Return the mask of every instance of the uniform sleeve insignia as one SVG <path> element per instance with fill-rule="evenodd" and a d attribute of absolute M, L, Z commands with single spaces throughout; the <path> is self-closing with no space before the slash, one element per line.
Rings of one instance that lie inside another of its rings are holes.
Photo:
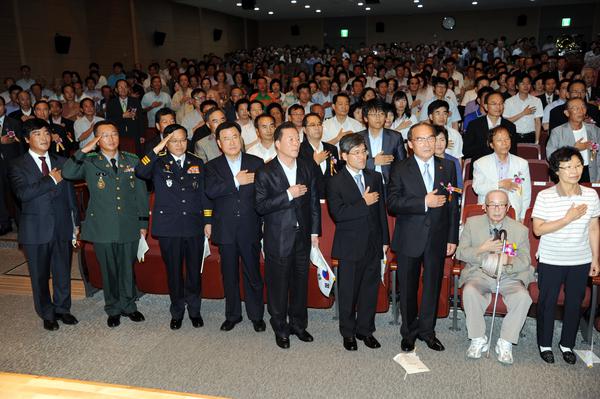
<path fill-rule="evenodd" d="M 214 212 L 210 209 L 207 209 L 203 210 L 203 213 L 204 217 L 212 217 L 212 213 Z"/>
<path fill-rule="evenodd" d="M 148 156 L 144 156 L 141 160 L 141 162 L 143 165 L 147 165 L 151 162 L 149 157 Z"/>

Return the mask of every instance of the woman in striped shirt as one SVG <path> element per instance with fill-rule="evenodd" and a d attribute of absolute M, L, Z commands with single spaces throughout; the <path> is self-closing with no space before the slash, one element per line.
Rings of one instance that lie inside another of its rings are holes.
<path fill-rule="evenodd" d="M 597 193 L 593 189 L 579 185 L 583 169 L 583 160 L 579 151 L 572 147 L 562 147 L 555 151 L 549 158 L 550 171 L 558 178 L 558 184 L 539 193 L 532 212 L 534 233 L 541 237 L 538 252 L 538 277 L 539 295 L 537 307 L 537 337 L 541 357 L 546 362 L 553 363 L 552 340 L 554 325 L 554 313 L 561 285 L 564 285 L 565 298 L 564 303 L 563 324 L 559 346 L 563 359 L 570 364 L 575 364 L 576 358 L 572 350 L 574 346 L 579 323 L 582 302 L 584 298 L 588 276 L 596 276 L 599 271 L 598 253 L 600 242 L 600 229 L 598 223 L 600 212 L 600 205 Z"/>

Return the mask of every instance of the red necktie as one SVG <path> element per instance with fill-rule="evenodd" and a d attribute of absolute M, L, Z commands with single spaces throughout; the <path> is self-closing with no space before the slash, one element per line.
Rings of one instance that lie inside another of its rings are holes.
<path fill-rule="evenodd" d="M 41 161 L 41 167 L 43 176 L 45 176 L 49 175 L 49 168 L 47 163 L 46 162 L 46 157 L 44 156 L 40 156 L 39 158 Z"/>

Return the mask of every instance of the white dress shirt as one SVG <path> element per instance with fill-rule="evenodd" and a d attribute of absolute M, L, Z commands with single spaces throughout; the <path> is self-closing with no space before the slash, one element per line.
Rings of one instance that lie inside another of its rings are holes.
<path fill-rule="evenodd" d="M 272 159 L 277 155 L 274 143 L 268 148 L 265 148 L 260 141 L 258 143 L 247 150 L 246 153 L 256 156 L 262 159 L 266 162 Z"/>
<path fill-rule="evenodd" d="M 510 118 L 520 113 L 528 106 L 535 107 L 534 113 L 523 116 L 514 122 L 517 134 L 523 134 L 530 133 L 535 131 L 535 118 L 543 118 L 543 107 L 540 99 L 529 94 L 525 100 L 522 101 L 518 93 L 505 101 L 505 105 L 503 117 Z"/>
<path fill-rule="evenodd" d="M 226 156 L 225 157 L 227 161 L 228 165 L 233 176 L 234 183 L 237 190 L 238 189 L 239 191 L 240 183 L 236 176 L 241 170 L 241 163 L 242 157 L 241 153 L 239 153 L 237 158 L 233 160 Z"/>
<path fill-rule="evenodd" d="M 323 123 L 323 134 L 322 141 L 328 142 L 337 136 L 341 128 L 344 131 L 351 131 L 354 133 L 364 130 L 364 126 L 360 122 L 353 118 L 348 116 L 346 118 L 341 124 L 336 115 L 332 117 L 327 119 Z M 336 143 L 336 144 L 339 150 L 339 143 Z"/>

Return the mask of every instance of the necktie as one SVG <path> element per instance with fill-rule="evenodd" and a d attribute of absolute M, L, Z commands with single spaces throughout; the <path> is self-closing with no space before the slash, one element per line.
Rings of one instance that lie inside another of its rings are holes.
<path fill-rule="evenodd" d="M 43 176 L 45 176 L 49 175 L 49 168 L 47 163 L 46 162 L 46 157 L 44 156 L 40 156 L 39 158 L 41 161 L 41 167 Z"/>
<path fill-rule="evenodd" d="M 117 162 L 116 159 L 112 158 L 111 157 L 111 161 L 110 159 L 112 166 L 112 168 L 115 174 L 117 174 L 118 170 L 117 166 Z"/>
<path fill-rule="evenodd" d="M 355 175 L 354 178 L 361 194 L 362 195 L 364 194 L 365 190 L 364 186 L 361 179 L 361 175 Z"/>
<path fill-rule="evenodd" d="M 126 105 L 126 100 L 120 100 L 121 104 L 122 111 L 125 112 L 126 112 L 126 108 L 127 104 Z"/>
<path fill-rule="evenodd" d="M 427 191 L 428 192 L 432 191 L 433 187 L 433 184 L 432 177 L 429 171 L 429 164 L 425 162 L 424 167 L 424 171 L 423 175 L 424 181 Z"/>
<path fill-rule="evenodd" d="M 182 161 L 181 159 L 177 159 L 176 162 L 177 165 L 181 170 L 182 166 Z"/>

